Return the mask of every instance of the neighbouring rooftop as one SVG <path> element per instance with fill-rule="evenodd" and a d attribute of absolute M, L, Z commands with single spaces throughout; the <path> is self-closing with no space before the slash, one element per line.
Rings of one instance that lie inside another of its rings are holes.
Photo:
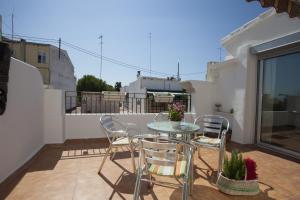
<path fill-rule="evenodd" d="M 135 181 L 135 175 L 131 173 L 131 162 L 129 152 L 121 152 L 117 154 L 114 161 L 108 160 L 105 164 L 101 175 L 96 174 L 108 143 L 103 139 L 83 139 L 81 140 L 69 140 L 60 145 L 46 145 L 35 157 L 16 172 L 0 185 L 0 199 L 11 199 L 15 200 L 22 199 L 126 199 L 132 199 Z M 216 178 L 217 156 L 217 152 L 212 150 L 202 150 L 202 160 L 200 160 L 195 153 L 195 161 L 194 174 L 196 179 L 194 183 L 194 188 L 191 199 L 227 200 L 232 199 L 236 200 L 241 199 L 257 200 L 286 199 L 293 200 L 300 199 L 300 192 L 299 190 L 300 180 L 299 176 L 294 176 L 300 173 L 300 166 L 298 161 L 277 155 L 270 151 L 259 148 L 253 145 L 241 145 L 234 143 L 229 143 L 227 147 L 227 153 L 236 148 L 240 149 L 246 157 L 249 156 L 257 161 L 260 187 L 261 192 L 259 195 L 246 197 L 226 195 L 218 191 L 215 184 Z M 181 189 L 158 186 L 154 186 L 153 190 L 148 189 L 146 185 L 142 185 L 142 199 L 181 199 Z"/>

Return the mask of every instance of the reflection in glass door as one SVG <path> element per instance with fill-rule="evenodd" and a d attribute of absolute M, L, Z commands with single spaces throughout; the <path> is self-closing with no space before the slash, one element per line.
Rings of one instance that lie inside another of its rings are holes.
<path fill-rule="evenodd" d="M 262 60 L 260 66 L 261 70 L 259 111 L 258 142 L 262 144 L 266 144 L 276 148 L 293 154 L 298 157 L 300 154 L 300 52 L 294 53 Z"/>

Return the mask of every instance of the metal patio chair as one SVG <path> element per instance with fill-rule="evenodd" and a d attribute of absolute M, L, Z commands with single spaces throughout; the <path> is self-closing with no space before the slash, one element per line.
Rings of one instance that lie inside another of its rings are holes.
<path fill-rule="evenodd" d="M 168 114 L 168 112 L 159 112 L 161 113 L 157 113 L 153 119 L 154 122 L 165 121 L 169 121 Z"/>
<path fill-rule="evenodd" d="M 221 172 L 223 164 L 225 150 L 226 140 L 226 133 L 228 132 L 229 128 L 229 121 L 224 117 L 216 115 L 204 115 L 198 117 L 194 120 L 194 124 L 196 124 L 200 126 L 201 130 L 200 129 L 200 134 L 196 132 L 196 136 L 192 141 L 192 143 L 197 147 L 198 151 L 198 155 L 199 159 L 201 157 L 200 152 L 200 148 L 202 147 L 207 148 L 214 149 L 219 151 L 218 166 L 218 174 Z"/>
<path fill-rule="evenodd" d="M 170 121 L 168 116 L 168 112 L 161 112 L 157 114 L 156 114 L 154 118 L 153 117 L 153 122 L 169 121 Z M 159 135 L 164 137 L 171 136 L 173 136 L 166 133 L 158 133 Z M 176 138 L 178 138 L 178 139 L 182 137 L 182 135 L 180 134 L 176 134 Z"/>
<path fill-rule="evenodd" d="M 172 140 L 167 137 L 163 137 L 163 139 L 156 140 L 156 138 L 152 138 L 152 142 L 148 138 L 144 138 L 139 140 L 139 159 L 138 164 L 137 177 L 134 192 L 134 200 L 138 200 L 140 193 L 141 181 L 147 181 L 150 185 L 157 184 L 172 187 L 178 186 L 183 188 L 182 199 L 187 200 L 189 196 L 190 192 L 190 188 L 193 181 L 191 174 L 191 161 L 194 147 L 190 144 L 187 144 L 178 140 Z M 174 183 L 158 181 L 153 179 L 152 176 L 168 177 L 172 177 L 176 179 L 179 183 Z"/>
<path fill-rule="evenodd" d="M 103 128 L 106 135 L 110 144 L 106 151 L 98 172 L 100 174 L 101 171 L 106 160 L 108 155 L 112 153 L 111 160 L 113 160 L 117 151 L 120 147 L 123 151 L 123 147 L 128 148 L 126 149 L 130 151 L 131 155 L 133 170 L 134 173 L 136 170 L 135 162 L 134 157 L 134 153 L 135 147 L 134 142 L 135 142 L 139 141 L 136 139 L 132 140 L 129 134 L 129 129 L 134 130 L 138 132 L 138 130 L 131 127 L 130 128 L 128 127 L 135 124 L 127 123 L 128 124 L 122 123 L 116 119 L 116 117 L 109 115 L 103 115 L 100 119 L 100 123 Z"/>

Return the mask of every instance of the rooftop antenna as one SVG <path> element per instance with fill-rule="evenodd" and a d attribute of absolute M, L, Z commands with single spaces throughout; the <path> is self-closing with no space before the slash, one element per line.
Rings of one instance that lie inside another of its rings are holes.
<path fill-rule="evenodd" d="M 219 62 L 221 62 L 222 58 L 222 49 L 223 48 L 219 47 Z"/>
<path fill-rule="evenodd" d="M 151 76 L 151 61 L 152 57 L 151 59 L 152 54 L 151 56 L 151 49 L 152 51 L 151 46 L 151 31 L 149 34 L 149 38 L 150 50 L 149 59 L 150 73 L 150 78 Z"/>
<path fill-rule="evenodd" d="M 180 81 L 181 80 L 179 72 L 180 71 L 179 68 L 180 70 L 179 65 L 179 61 L 178 63 L 177 76 L 177 80 Z"/>
<path fill-rule="evenodd" d="M 11 29 L 12 33 L 11 31 L 11 37 L 13 41 L 14 35 L 14 15 L 12 12 L 11 19 L 11 24 L 12 22 L 11 27 L 12 27 Z"/>
<path fill-rule="evenodd" d="M 0 41 L 2 41 L 2 15 L 0 13 Z"/>
<path fill-rule="evenodd" d="M 11 47 L 13 51 L 12 50 L 13 54 L 12 52 L 13 55 L 15 51 L 14 50 L 14 41 L 13 43 L 14 37 L 14 15 L 12 11 L 11 20 L 11 32 L 12 30 L 11 35 L 12 42 Z"/>
<path fill-rule="evenodd" d="M 103 39 L 103 35 L 101 35 L 99 36 L 100 42 L 100 79 L 102 79 L 102 57 L 103 59 L 102 52 Z"/>

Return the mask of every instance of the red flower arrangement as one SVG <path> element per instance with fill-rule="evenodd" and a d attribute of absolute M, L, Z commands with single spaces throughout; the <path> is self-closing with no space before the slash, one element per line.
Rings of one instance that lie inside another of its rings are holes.
<path fill-rule="evenodd" d="M 246 167 L 246 180 L 253 180 L 257 179 L 257 175 L 256 170 L 257 166 L 255 161 L 250 158 L 246 158 L 245 160 L 244 158 L 244 162 Z"/>

